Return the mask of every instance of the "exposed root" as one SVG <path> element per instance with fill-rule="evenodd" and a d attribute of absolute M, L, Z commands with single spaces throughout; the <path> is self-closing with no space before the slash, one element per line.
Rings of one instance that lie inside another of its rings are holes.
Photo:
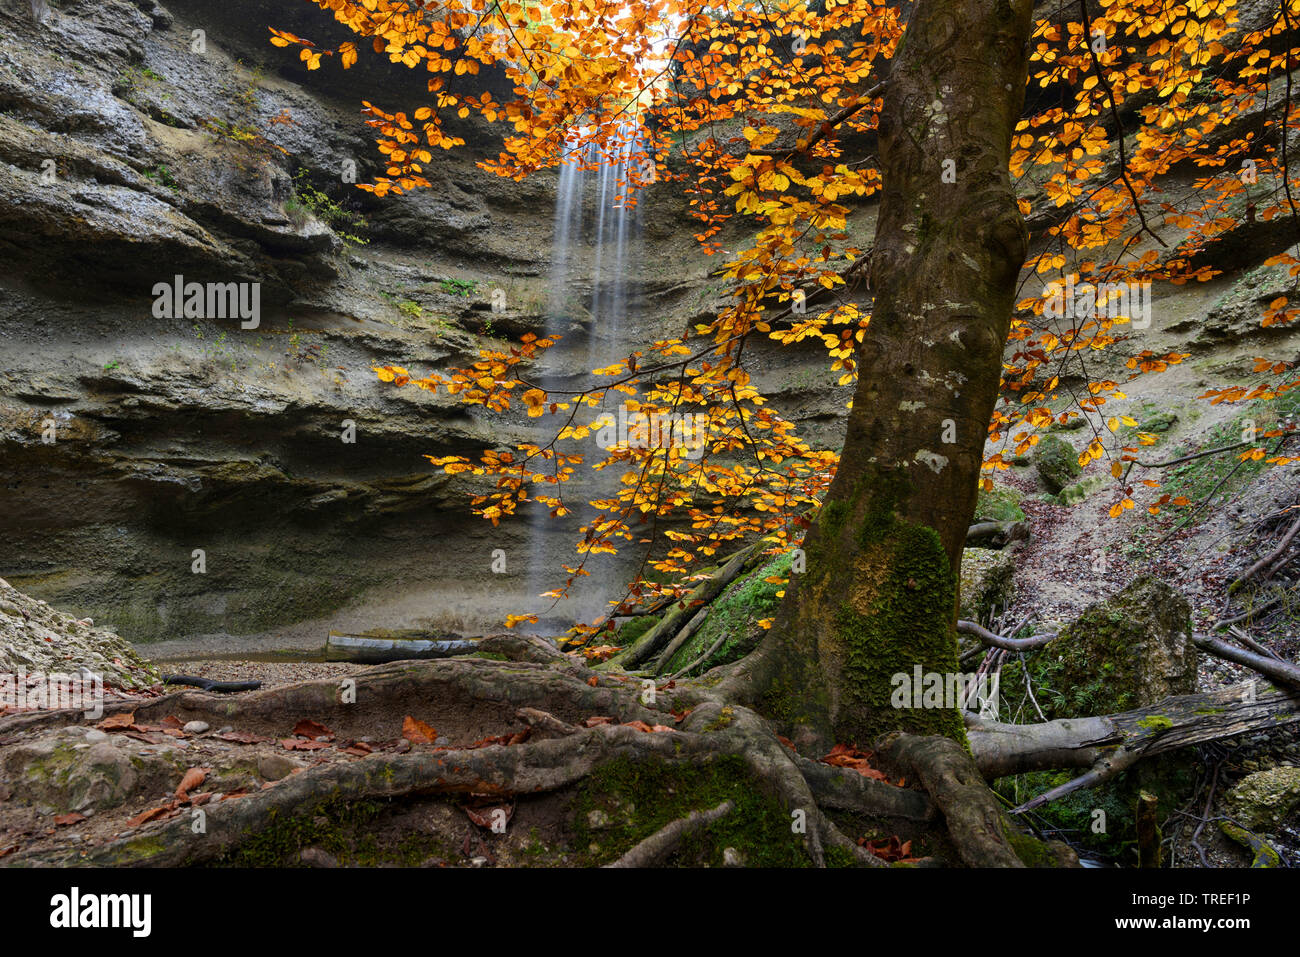
<path fill-rule="evenodd" d="M 687 816 L 670 823 L 636 845 L 615 861 L 604 866 L 608 868 L 627 868 L 656 866 L 662 864 L 685 839 L 734 811 L 735 803 L 729 800 L 710 810 L 692 812 Z"/>
<path fill-rule="evenodd" d="M 918 777 L 944 817 L 948 830 L 964 863 L 974 867 L 1022 867 L 1026 866 L 1008 841 L 1008 824 L 996 799 L 983 780 L 969 755 L 953 740 L 936 736 L 921 737 L 897 732 L 886 737 L 882 744 L 886 756 Z"/>

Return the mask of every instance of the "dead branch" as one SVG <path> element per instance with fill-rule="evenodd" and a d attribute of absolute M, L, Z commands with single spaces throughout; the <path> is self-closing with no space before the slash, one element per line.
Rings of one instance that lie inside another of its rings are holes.
<path fill-rule="evenodd" d="M 1300 667 L 1250 651 L 1233 646 L 1221 640 L 1207 635 L 1197 633 L 1192 635 L 1192 641 L 1199 648 L 1222 659 L 1250 668 L 1282 684 L 1295 689 L 1300 689 Z"/>
<path fill-rule="evenodd" d="M 1057 638 L 1057 633 L 1046 633 L 1034 635 L 1024 638 L 1008 638 L 994 633 L 974 622 L 959 619 L 956 624 L 957 632 L 976 636 L 985 646 L 1020 652 L 1040 647 Z"/>

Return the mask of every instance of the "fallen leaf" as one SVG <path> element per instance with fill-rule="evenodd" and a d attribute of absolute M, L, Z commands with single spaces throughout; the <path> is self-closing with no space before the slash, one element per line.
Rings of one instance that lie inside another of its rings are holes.
<path fill-rule="evenodd" d="M 305 719 L 299 721 L 292 730 L 293 735 L 299 735 L 313 740 L 319 737 L 333 737 L 333 732 L 325 726 L 313 720 Z"/>
<path fill-rule="evenodd" d="M 161 723 L 164 727 L 175 729 L 179 729 L 183 728 L 184 722 L 180 721 L 180 719 L 173 715 L 166 716 Z"/>
<path fill-rule="evenodd" d="M 467 806 L 463 808 L 472 822 L 478 826 L 487 829 L 491 829 L 498 819 L 497 811 L 504 812 L 506 824 L 513 817 L 514 806 L 496 805 L 475 808 Z"/>
<path fill-rule="evenodd" d="M 584 719 L 582 723 L 584 727 L 589 728 L 607 724 L 612 724 L 614 720 L 612 717 L 604 716 L 593 716 Z"/>
<path fill-rule="evenodd" d="M 150 821 L 155 820 L 164 816 L 174 809 L 174 804 L 168 804 L 162 806 L 150 809 L 129 819 L 125 825 L 128 829 L 135 828 Z"/>
<path fill-rule="evenodd" d="M 404 718 L 402 732 L 402 736 L 412 743 L 432 743 L 439 737 L 436 729 L 425 723 L 408 715 Z"/>
<path fill-rule="evenodd" d="M 71 812 L 66 814 L 55 815 L 53 819 L 56 826 L 64 826 L 77 823 L 86 819 L 85 815 L 75 812 Z"/>
<path fill-rule="evenodd" d="M 593 676 L 587 680 L 587 684 L 592 687 L 598 687 L 598 680 L 597 676 Z"/>
<path fill-rule="evenodd" d="M 188 792 L 199 785 L 207 778 L 208 770 L 194 766 L 186 771 L 175 792 L 176 797 L 182 801 L 188 800 Z"/>
<path fill-rule="evenodd" d="M 331 747 L 328 743 L 292 738 L 290 739 L 282 739 L 280 743 L 287 750 L 317 750 Z"/>
<path fill-rule="evenodd" d="M 14 844 L 0 849 L 0 859 L 17 851 L 19 848 L 19 844 Z"/>
<path fill-rule="evenodd" d="M 98 723 L 97 728 L 101 730 L 110 730 L 131 727 L 135 722 L 134 711 L 127 713 L 121 713 L 109 716 Z"/>

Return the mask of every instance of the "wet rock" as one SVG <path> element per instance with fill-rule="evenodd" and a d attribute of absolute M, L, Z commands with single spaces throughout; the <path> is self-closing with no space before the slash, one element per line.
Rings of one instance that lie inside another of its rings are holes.
<path fill-rule="evenodd" d="M 1082 479 L 1062 489 L 1055 499 L 1058 504 L 1069 507 L 1080 504 L 1106 484 L 1106 480 L 1101 476 L 1093 475 Z"/>
<path fill-rule="evenodd" d="M 201 734 L 205 733 L 211 728 L 207 722 L 196 720 L 185 724 L 182 729 L 187 734 Z"/>

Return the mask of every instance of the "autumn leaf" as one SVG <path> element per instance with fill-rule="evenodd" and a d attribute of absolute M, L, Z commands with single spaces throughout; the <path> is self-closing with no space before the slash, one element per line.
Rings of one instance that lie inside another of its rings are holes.
<path fill-rule="evenodd" d="M 203 783 L 209 772 L 205 768 L 193 767 L 186 771 L 174 794 L 179 800 L 184 801 L 188 799 L 188 792 Z"/>
<path fill-rule="evenodd" d="M 304 719 L 298 722 L 293 729 L 292 734 L 302 736 L 313 740 L 320 737 L 333 737 L 333 732 L 325 726 L 312 720 Z"/>
<path fill-rule="evenodd" d="M 402 730 L 402 737 L 414 744 L 419 743 L 434 743 L 438 736 L 437 730 L 425 723 L 408 715 L 404 718 Z"/>

